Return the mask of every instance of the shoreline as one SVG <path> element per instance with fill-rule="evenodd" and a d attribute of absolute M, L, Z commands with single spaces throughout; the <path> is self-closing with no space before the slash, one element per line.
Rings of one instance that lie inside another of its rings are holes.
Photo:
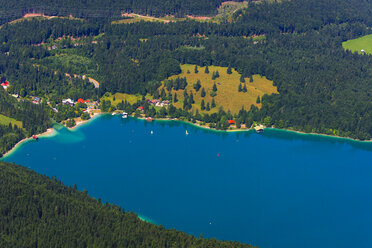
<path fill-rule="evenodd" d="M 35 136 L 39 138 L 46 137 L 51 137 L 57 134 L 56 130 L 52 127 L 50 128 L 48 128 L 45 132 L 27 137 L 17 142 L 10 150 L 3 154 L 3 155 L 0 159 L 0 160 L 3 159 L 8 156 L 19 148 L 25 142 L 33 140 L 33 136 Z M 94 113 L 94 114 L 90 119 L 77 122 L 75 126 L 70 128 L 65 127 L 69 130 L 72 131 L 73 131 L 77 128 L 86 124 L 93 119 L 105 113 Z"/>
<path fill-rule="evenodd" d="M 32 135 L 21 140 L 16 143 L 13 148 L 10 149 L 10 150 L 3 154 L 4 155 L 0 158 L 2 159 L 9 155 L 13 152 L 20 146 L 25 142 L 32 140 L 33 140 L 33 136 L 35 136 L 39 138 L 42 137 L 50 137 L 55 135 L 56 133 L 54 128 L 52 127 L 53 128 L 49 128 L 44 132 L 39 134 L 33 135 Z"/>
<path fill-rule="evenodd" d="M 306 133 L 306 132 L 289 129 L 270 127 L 266 127 L 263 129 L 275 130 L 282 131 L 291 132 L 303 135 L 311 135 L 329 137 L 327 138 L 345 139 L 349 141 L 359 142 L 363 143 L 367 143 L 372 142 L 372 139 L 368 140 L 363 140 L 355 139 L 348 137 L 338 136 L 326 134 L 318 133 Z M 232 132 L 230 133 L 237 132 L 251 132 L 256 130 L 253 128 L 235 129 L 219 130 L 211 128 L 207 126 L 203 126 L 197 123 L 193 123 L 189 121 L 185 120 L 166 118 L 153 118 L 154 121 L 175 121 L 182 122 L 204 129 L 217 132 L 228 132 L 226 133 Z M 136 117 L 130 116 L 133 118 L 144 120 L 145 120 L 145 117 Z"/>
<path fill-rule="evenodd" d="M 105 113 L 99 112 L 95 112 L 92 114 L 94 115 L 89 118 L 91 119 L 85 120 L 77 121 L 75 125 L 76 126 L 70 127 L 71 128 L 65 127 L 69 130 L 72 131 L 78 128 L 79 127 L 84 125 L 90 122 L 90 121 L 103 114 L 107 114 Z"/>
<path fill-rule="evenodd" d="M 197 123 L 193 123 L 189 121 L 185 120 L 166 118 L 153 118 L 154 121 L 173 121 L 182 122 L 193 126 L 199 128 L 215 132 L 224 132 L 228 133 L 241 132 L 253 132 L 255 128 L 235 129 L 221 130 L 213 129 L 207 126 L 203 126 Z M 328 138 L 343 139 L 350 141 L 364 143 L 368 143 L 372 142 L 372 139 L 368 140 L 363 140 L 355 139 L 348 137 L 337 136 L 325 134 L 317 133 L 308 133 L 300 131 L 288 129 L 283 129 L 272 127 L 265 127 L 265 129 L 273 130 L 290 132 L 302 135 L 310 135 L 328 137 Z M 89 123 L 92 120 L 102 115 L 111 114 L 110 112 L 105 113 L 99 112 L 101 113 L 95 113 L 90 119 L 76 122 L 76 126 L 69 128 L 66 127 L 68 130 L 73 131 L 82 126 Z M 31 134 L 31 136 L 23 139 L 16 143 L 14 147 L 2 155 L 1 159 L 2 159 L 9 155 L 13 152 L 21 145 L 25 142 L 29 141 L 33 139 Z M 57 133 L 53 127 L 48 129 L 43 133 L 34 135 L 39 138 L 42 137 L 50 137 L 55 135 Z M 133 118 L 146 121 L 146 117 L 137 117 L 129 116 Z"/>

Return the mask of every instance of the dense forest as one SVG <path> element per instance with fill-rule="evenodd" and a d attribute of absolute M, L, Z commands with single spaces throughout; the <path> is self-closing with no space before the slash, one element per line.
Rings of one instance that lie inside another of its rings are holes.
<path fill-rule="evenodd" d="M 18 18 L 28 13 L 42 13 L 51 16 L 67 16 L 71 15 L 80 18 L 98 18 L 118 17 L 123 13 L 131 13 L 133 12 L 146 15 L 157 16 L 174 15 L 177 17 L 182 17 L 186 15 L 213 15 L 217 13 L 217 9 L 224 0 L 206 0 L 202 1 L 194 0 L 123 0 L 116 1 L 112 0 L 107 0 L 103 1 L 95 0 L 88 1 L 84 0 L 71 1 L 71 0 L 58 1 L 54 0 L 35 0 L 27 1 L 23 0 L 13 1 L 0 0 L 0 24 L 4 23 L 10 20 Z M 237 3 L 243 0 L 236 0 Z"/>
<path fill-rule="evenodd" d="M 235 13 L 235 21 L 231 23 L 218 23 L 190 21 L 181 21 L 168 23 L 152 22 L 142 22 L 127 24 L 112 24 L 110 19 L 69 20 L 63 19 L 40 20 L 36 19 L 3 26 L 0 31 L 0 48 L 2 59 L 0 63 L 0 73 L 5 74 L 14 85 L 9 91 L 23 96 L 32 95 L 46 96 L 56 102 L 63 97 L 78 98 L 99 97 L 106 93 L 155 94 L 161 81 L 172 75 L 180 74 L 180 64 L 229 66 L 234 68 L 246 78 L 254 74 L 259 74 L 273 80 L 280 94 L 262 97 L 262 109 L 244 109 L 239 116 L 230 116 L 227 108 L 213 117 L 200 115 L 194 116 L 177 111 L 191 120 L 212 121 L 215 127 L 226 127 L 226 119 L 234 118 L 241 123 L 250 124 L 255 121 L 269 120 L 266 124 L 282 128 L 344 136 L 360 139 L 370 139 L 372 135 L 371 94 L 372 58 L 367 55 L 361 56 L 342 49 L 341 42 L 370 33 L 372 4 L 368 1 L 323 1 L 293 0 L 280 3 L 250 3 L 248 8 Z M 98 90 L 86 81 L 76 79 L 72 82 L 63 75 L 67 73 L 85 73 L 94 77 L 102 83 Z M 56 50 L 47 49 L 60 37 L 64 37 Z M 61 58 L 72 58 L 70 63 L 60 63 Z M 254 35 L 263 35 L 263 39 L 255 40 Z M 224 123 L 219 123 L 224 115 Z"/>
<path fill-rule="evenodd" d="M 106 203 L 102 203 L 100 199 L 95 199 L 89 196 L 87 191 L 78 191 L 76 185 L 72 187 L 65 186 L 55 178 L 50 178 L 38 174 L 23 167 L 9 163 L 0 162 L 0 248 L 26 247 L 145 247 L 251 247 L 250 245 L 242 244 L 237 242 L 221 241 L 210 239 L 196 238 L 179 231 L 171 230 L 142 221 L 132 212 L 127 212 L 122 208 Z"/>
<path fill-rule="evenodd" d="M 2 154 L 9 150 L 20 140 L 26 137 L 36 133 L 44 132 L 47 128 L 51 126 L 51 121 L 48 112 L 47 107 L 43 105 L 35 105 L 29 102 L 25 101 L 21 101 L 19 102 L 13 97 L 8 94 L 1 88 L 0 91 L 0 114 L 5 116 L 10 117 L 22 122 L 22 126 L 12 125 L 13 124 L 5 125 L 0 125 L 0 154 Z"/>

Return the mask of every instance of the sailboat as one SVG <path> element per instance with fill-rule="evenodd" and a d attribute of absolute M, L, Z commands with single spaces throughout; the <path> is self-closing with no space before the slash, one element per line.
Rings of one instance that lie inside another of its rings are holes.
<path fill-rule="evenodd" d="M 188 135 L 189 135 L 188 131 L 186 130 L 185 134 Z"/>

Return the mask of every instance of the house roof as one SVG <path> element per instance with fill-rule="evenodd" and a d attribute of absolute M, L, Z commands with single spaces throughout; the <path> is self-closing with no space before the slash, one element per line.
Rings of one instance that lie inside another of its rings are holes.
<path fill-rule="evenodd" d="M 235 121 L 233 120 L 228 120 L 228 123 L 231 124 L 235 124 Z"/>

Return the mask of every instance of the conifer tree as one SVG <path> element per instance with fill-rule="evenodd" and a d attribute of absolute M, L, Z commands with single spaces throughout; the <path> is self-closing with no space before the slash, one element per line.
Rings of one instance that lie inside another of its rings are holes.
<path fill-rule="evenodd" d="M 241 75 L 240 80 L 240 82 L 244 83 L 245 81 L 244 77 L 245 76 Z"/>
<path fill-rule="evenodd" d="M 227 74 L 232 74 L 232 70 L 230 65 L 229 65 L 227 70 Z"/>
<path fill-rule="evenodd" d="M 202 99 L 201 104 L 201 110 L 205 110 L 205 103 L 204 99 Z"/>
<path fill-rule="evenodd" d="M 247 88 L 245 82 L 242 90 L 243 92 L 247 92 Z"/>
<path fill-rule="evenodd" d="M 239 82 L 238 91 L 239 92 L 241 92 L 242 91 L 242 87 L 240 83 Z"/>
<path fill-rule="evenodd" d="M 173 101 L 174 103 L 178 102 L 177 93 L 175 93 L 174 96 Z"/>
<path fill-rule="evenodd" d="M 252 75 L 250 75 L 249 80 L 250 83 L 253 83 L 253 79 Z"/>
<path fill-rule="evenodd" d="M 217 86 L 215 82 L 212 89 L 215 93 L 217 90 Z"/>
<path fill-rule="evenodd" d="M 214 98 L 212 98 L 211 107 L 212 108 L 216 107 L 215 101 Z"/>
<path fill-rule="evenodd" d="M 206 105 L 206 111 L 210 111 L 210 106 L 209 101 Z"/>
<path fill-rule="evenodd" d="M 261 101 L 260 100 L 260 96 L 258 96 L 256 102 L 258 105 Z"/>
<path fill-rule="evenodd" d="M 195 65 L 194 71 L 197 75 L 198 72 L 198 68 L 197 65 Z"/>
<path fill-rule="evenodd" d="M 190 104 L 194 104 L 195 102 L 193 98 L 193 94 L 191 91 L 189 98 L 189 102 Z"/>
<path fill-rule="evenodd" d="M 203 87 L 201 91 L 201 97 L 203 97 L 204 98 L 206 94 L 204 87 Z"/>
<path fill-rule="evenodd" d="M 208 74 L 209 74 L 209 69 L 207 64 L 205 68 L 205 73 Z"/>
<path fill-rule="evenodd" d="M 196 91 L 197 93 L 201 87 L 201 81 L 198 79 L 196 85 L 195 83 L 193 87 Z"/>

